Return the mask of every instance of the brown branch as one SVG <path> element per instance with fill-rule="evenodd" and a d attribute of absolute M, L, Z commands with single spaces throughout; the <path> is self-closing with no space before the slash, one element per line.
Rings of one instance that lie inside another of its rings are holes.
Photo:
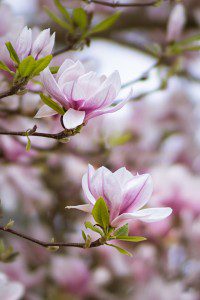
<path fill-rule="evenodd" d="M 25 78 L 24 80 L 23 80 L 19 83 L 13 86 L 8 90 L 4 92 L 0 93 L 0 99 L 7 98 L 5 97 L 11 96 L 15 94 L 17 94 L 17 92 L 25 86 L 27 82 Z"/>
<path fill-rule="evenodd" d="M 9 131 L 1 130 L 0 128 L 0 135 L 17 136 L 30 136 L 43 137 L 51 139 L 59 140 L 73 136 L 77 134 L 78 133 L 76 129 L 68 130 L 66 129 L 58 133 L 54 134 L 48 133 L 36 132 L 37 126 L 34 126 L 33 129 L 32 129 L 25 131 Z"/>
<path fill-rule="evenodd" d="M 96 4 L 113 8 L 128 7 L 144 7 L 153 6 L 157 4 L 158 2 L 158 0 L 156 0 L 144 3 L 121 3 L 118 1 L 110 2 L 106 1 L 94 0 L 81 0 L 84 2 L 88 4 Z"/>
<path fill-rule="evenodd" d="M 1 226 L 0 229 L 2 231 L 7 232 L 13 235 L 17 236 L 21 238 L 29 241 L 33 243 L 41 246 L 46 248 L 49 247 L 71 247 L 82 248 L 86 248 L 85 243 L 75 243 L 57 242 L 45 242 L 34 238 L 19 232 L 15 230 L 4 227 Z M 97 239 L 97 240 L 91 243 L 89 247 L 90 248 L 98 247 L 99 246 L 103 245 L 100 239 Z"/>

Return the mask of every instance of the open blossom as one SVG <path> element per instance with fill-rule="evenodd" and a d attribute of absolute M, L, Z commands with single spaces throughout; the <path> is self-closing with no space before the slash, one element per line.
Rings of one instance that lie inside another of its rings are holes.
<path fill-rule="evenodd" d="M 48 66 L 41 74 L 41 78 L 45 88 L 49 95 L 63 106 L 66 111 L 63 117 L 63 124 L 66 129 L 72 129 L 84 123 L 93 118 L 107 113 L 111 113 L 116 111 L 123 107 L 128 100 L 129 97 L 115 106 L 111 106 L 119 92 L 121 87 L 121 82 L 119 74 L 117 71 L 113 72 L 109 77 L 104 76 L 99 76 L 93 71 L 86 73 L 84 66 L 79 60 L 75 62 L 70 59 L 66 59 L 60 68 L 55 78 L 51 73 Z M 57 113 L 55 111 L 49 110 L 49 107 L 43 106 L 36 115 L 36 117 L 43 117 L 52 115 Z"/>
<path fill-rule="evenodd" d="M 27 57 L 27 56 L 32 55 L 36 60 L 44 57 L 50 54 L 51 54 L 54 45 L 55 39 L 55 34 L 54 32 L 51 36 L 50 34 L 50 30 L 49 28 L 42 31 L 38 33 L 37 29 L 33 30 L 29 29 L 26 25 L 22 30 L 17 37 L 12 36 L 9 40 L 8 36 L 6 41 L 4 38 L 4 43 L 10 41 L 12 44 L 20 60 L 22 60 Z M 12 67 L 13 63 L 6 48 L 5 43 L 2 47 L 0 55 L 0 59 L 10 67 Z M 37 34 L 36 36 L 34 35 Z"/>
<path fill-rule="evenodd" d="M 82 187 L 86 198 L 90 203 L 90 204 L 74 206 L 70 206 L 67 208 L 74 208 L 89 212 L 91 212 L 92 208 L 97 200 L 101 197 L 103 197 L 108 207 L 110 214 L 110 226 L 117 227 L 132 219 L 138 219 L 145 222 L 150 222 L 159 221 L 171 215 L 172 209 L 168 207 L 156 208 L 150 208 L 140 209 L 145 206 L 150 198 L 153 191 L 153 185 L 151 176 L 147 174 L 133 176 L 125 167 L 119 169 L 113 173 L 105 167 L 102 167 L 96 170 L 89 164 L 87 172 L 82 179 Z"/>

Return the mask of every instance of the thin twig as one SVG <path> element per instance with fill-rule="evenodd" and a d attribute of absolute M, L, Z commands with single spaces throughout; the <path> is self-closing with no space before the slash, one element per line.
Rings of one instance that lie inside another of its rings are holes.
<path fill-rule="evenodd" d="M 19 232 L 15 230 L 4 227 L 1 226 L 0 229 L 2 231 L 7 232 L 11 234 L 19 237 L 29 241 L 33 243 L 41 246 L 46 248 L 49 247 L 71 247 L 82 248 L 86 248 L 85 245 L 85 243 L 75 243 L 57 242 L 45 242 L 34 238 Z M 91 243 L 89 247 L 90 248 L 92 248 L 97 247 L 102 245 L 102 244 L 99 238 L 97 240 Z"/>
<path fill-rule="evenodd" d="M 31 129 L 32 130 L 24 131 L 10 131 L 0 130 L 0 135 L 17 136 L 30 136 L 43 137 L 51 139 L 59 140 L 67 138 L 73 136 L 77 134 L 77 131 L 75 130 L 67 130 L 67 129 L 55 134 L 47 133 L 37 132 Z"/>
<path fill-rule="evenodd" d="M 96 4 L 113 8 L 128 7 L 144 7 L 153 6 L 157 4 L 158 2 L 158 0 L 156 0 L 144 3 L 121 3 L 118 1 L 110 2 L 106 1 L 94 0 L 81 0 L 84 2 L 88 4 Z"/>

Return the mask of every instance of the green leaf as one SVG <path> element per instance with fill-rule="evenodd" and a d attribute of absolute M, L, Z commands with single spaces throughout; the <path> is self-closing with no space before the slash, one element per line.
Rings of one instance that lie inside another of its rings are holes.
<path fill-rule="evenodd" d="M 23 60 L 20 62 L 18 70 L 19 70 L 19 72 L 20 76 L 26 78 L 24 77 L 29 77 L 31 75 L 35 68 L 36 64 L 36 62 L 32 56 L 29 56 L 27 57 Z"/>
<path fill-rule="evenodd" d="M 138 242 L 145 241 L 146 239 L 145 237 L 137 236 L 117 236 L 116 239 L 118 240 L 132 242 Z"/>
<path fill-rule="evenodd" d="M 85 221 L 85 228 L 88 229 L 89 229 L 95 232 L 100 234 L 102 237 L 104 235 L 101 229 L 93 225 L 91 222 L 87 221 L 86 223 Z"/>
<path fill-rule="evenodd" d="M 103 198 L 102 197 L 98 199 L 95 204 L 92 211 L 92 215 L 97 223 L 99 225 L 105 230 L 103 231 L 107 231 L 107 230 L 109 226 L 109 215 L 108 208 Z"/>
<path fill-rule="evenodd" d="M 5 246 L 3 240 L 0 240 L 0 254 L 2 254 L 5 250 Z"/>
<path fill-rule="evenodd" d="M 95 26 L 90 30 L 89 35 L 96 33 L 98 33 L 106 30 L 110 28 L 117 20 L 121 14 L 121 12 L 117 11 L 119 12 L 117 12 L 112 15 Z"/>
<path fill-rule="evenodd" d="M 106 245 L 113 247 L 117 250 L 122 254 L 132 257 L 132 254 L 129 252 L 127 250 L 115 245 L 106 243 Z"/>
<path fill-rule="evenodd" d="M 82 8 L 77 8 L 73 10 L 73 19 L 75 23 L 76 24 L 77 24 L 79 28 L 82 28 L 80 29 L 84 30 L 86 29 L 88 24 L 88 20 L 87 15 L 84 9 Z"/>
<path fill-rule="evenodd" d="M 58 71 L 60 67 L 58 66 L 54 66 L 50 67 L 50 70 L 52 74 L 56 74 Z"/>
<path fill-rule="evenodd" d="M 30 151 L 31 147 L 31 141 L 28 134 L 28 131 L 26 131 L 27 143 L 26 147 L 26 151 Z"/>
<path fill-rule="evenodd" d="M 121 236 L 128 236 L 128 223 L 124 225 L 114 232 L 114 236 L 116 237 Z"/>
<path fill-rule="evenodd" d="M 85 233 L 82 229 L 82 236 L 85 242 L 86 242 L 87 238 Z"/>
<path fill-rule="evenodd" d="M 0 69 L 8 72 L 11 74 L 14 74 L 14 72 L 12 72 L 1 60 L 0 62 Z"/>
<path fill-rule="evenodd" d="M 59 114 L 64 115 L 65 113 L 64 109 L 55 102 L 49 97 L 45 96 L 44 94 L 40 93 L 41 100 L 47 105 L 57 112 Z"/>
<path fill-rule="evenodd" d="M 67 30 L 71 33 L 73 32 L 72 26 L 61 19 L 52 12 L 49 8 L 45 6 L 45 10 L 46 12 L 52 20 L 56 23 L 61 27 Z"/>
<path fill-rule="evenodd" d="M 66 9 L 60 2 L 59 0 L 54 0 L 54 2 L 57 8 L 60 12 L 65 18 L 69 23 L 71 23 L 71 19 L 70 15 Z"/>
<path fill-rule="evenodd" d="M 40 72 L 44 70 L 50 63 L 52 59 L 52 55 L 49 55 L 36 61 L 35 66 L 35 68 L 32 75 L 35 76 L 40 74 Z"/>
<path fill-rule="evenodd" d="M 17 64 L 21 63 L 20 62 L 19 58 L 16 52 L 11 43 L 12 42 L 6 42 L 5 44 L 9 52 L 10 56 L 11 59 Z"/>

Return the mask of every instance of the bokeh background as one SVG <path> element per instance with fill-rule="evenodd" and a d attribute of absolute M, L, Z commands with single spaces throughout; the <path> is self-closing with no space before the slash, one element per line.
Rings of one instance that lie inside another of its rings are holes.
<path fill-rule="evenodd" d="M 119 71 L 123 84 L 131 83 L 119 93 L 122 99 L 132 86 L 134 98 L 119 112 L 94 119 L 76 136 L 67 143 L 63 143 L 32 137 L 32 148 L 30 152 L 25 150 L 26 139 L 0 136 L 0 195 L 3 213 L 1 223 L 14 219 L 16 229 L 42 240 L 49 242 L 53 236 L 56 241 L 82 241 L 81 231 L 84 227 L 84 221 L 88 219 L 88 215 L 77 211 L 66 211 L 65 206 L 84 203 L 81 187 L 81 179 L 89 163 L 96 167 L 105 166 L 113 170 L 124 166 L 134 174 L 148 172 L 153 176 L 154 192 L 149 206 L 169 206 L 173 208 L 173 214 L 162 222 L 144 225 L 144 223 L 134 222 L 130 225 L 130 234 L 146 236 L 148 241 L 137 244 L 124 245 L 133 254 L 133 258 L 125 257 L 110 247 L 103 246 L 96 249 L 82 250 L 74 248 L 62 249 L 54 253 L 16 237 L 12 237 L 5 233 L 0 236 L 7 248 L 11 245 L 19 254 L 6 262 L 1 255 L 0 270 L 0 299 L 5 300 L 69 300 L 120 300 L 200 300 L 200 97 L 200 51 L 187 51 L 164 60 L 159 66 L 153 67 L 158 59 L 148 50 L 153 45 L 162 49 L 167 46 L 169 35 L 169 22 L 173 9 L 178 4 L 174 1 L 166 1 L 159 7 L 149 7 L 122 9 L 122 15 L 116 24 L 109 30 L 92 39 L 90 45 L 82 50 L 66 52 L 54 59 L 54 65 L 60 65 L 65 58 L 80 59 L 88 70 L 92 70 L 108 75 L 115 70 Z M 7 19 L 11 31 L 21 24 L 43 28 L 50 27 L 52 32 L 56 30 L 56 46 L 59 50 L 66 44 L 67 36 L 63 29 L 53 23 L 42 8 L 44 4 L 56 11 L 53 0 L 8 0 L 0 2 L 0 38 L 5 34 L 1 30 Z M 23 96 L 14 96 L 0 106 L 0 125 L 7 129 L 20 130 L 32 128 L 35 123 L 45 132 L 57 132 L 61 129 L 58 118 L 49 118 L 39 121 L 33 119 L 34 112 L 40 105 L 40 97 L 36 94 L 27 94 Z M 200 0 L 185 0 L 182 4 L 185 10 L 185 24 L 177 39 L 200 34 Z M 67 8 L 80 5 L 95 15 L 95 23 L 117 10 L 98 5 L 87 5 L 80 1 L 62 1 Z M 178 17 L 170 30 L 176 29 L 181 21 Z M 3 79 L 0 88 L 4 89 Z"/>

